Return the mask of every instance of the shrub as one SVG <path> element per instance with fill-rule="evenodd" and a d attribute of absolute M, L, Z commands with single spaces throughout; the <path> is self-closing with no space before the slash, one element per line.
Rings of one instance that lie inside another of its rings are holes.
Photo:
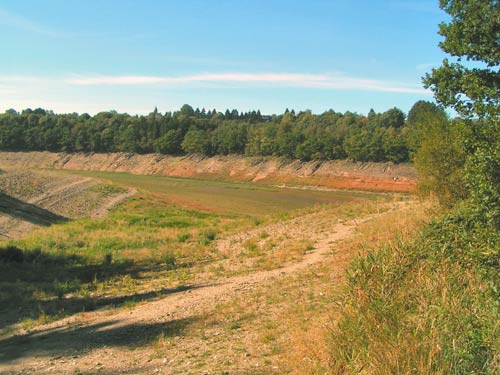
<path fill-rule="evenodd" d="M 107 253 L 104 255 L 103 262 L 103 266 L 110 266 L 112 262 L 112 257 L 113 259 L 112 253 Z"/>
<path fill-rule="evenodd" d="M 414 155 L 415 166 L 419 175 L 419 191 L 425 195 L 430 194 L 434 194 L 442 205 L 447 206 L 451 206 L 458 201 L 466 197 L 466 191 L 463 177 L 464 173 L 463 171 L 466 155 L 462 145 L 462 137 L 461 133 L 464 129 L 463 124 L 435 120 L 426 122 L 425 132 L 420 132 L 421 135 L 420 146 Z"/>
<path fill-rule="evenodd" d="M 164 255 L 163 260 L 167 267 L 167 269 L 175 269 L 177 264 L 177 258 L 175 254 L 171 251 L 169 251 Z"/>
<path fill-rule="evenodd" d="M 202 235 L 201 242 L 203 245 L 207 245 L 214 241 L 216 237 L 216 232 L 213 230 L 205 230 Z"/>

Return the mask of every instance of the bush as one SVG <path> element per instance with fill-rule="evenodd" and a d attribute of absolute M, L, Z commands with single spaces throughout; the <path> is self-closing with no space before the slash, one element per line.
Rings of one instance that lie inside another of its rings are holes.
<path fill-rule="evenodd" d="M 104 255 L 103 262 L 103 266 L 110 266 L 112 263 L 113 257 L 112 253 L 107 253 Z"/>
<path fill-rule="evenodd" d="M 175 254 L 171 251 L 168 251 L 163 257 L 164 262 L 169 270 L 174 269 L 176 268 L 177 262 L 177 258 Z"/>
<path fill-rule="evenodd" d="M 202 234 L 201 243 L 204 245 L 209 245 L 211 242 L 215 240 L 216 236 L 216 232 L 212 230 L 207 230 Z"/>
<path fill-rule="evenodd" d="M 434 194 L 442 205 L 450 207 L 455 203 L 463 199 L 467 196 L 464 179 L 464 166 L 466 158 L 466 154 L 462 144 L 462 140 L 464 129 L 463 124 L 457 123 L 451 123 L 435 120 L 426 123 L 425 132 L 421 132 L 420 146 L 414 155 L 414 163 L 419 175 L 419 191 L 425 195 Z"/>

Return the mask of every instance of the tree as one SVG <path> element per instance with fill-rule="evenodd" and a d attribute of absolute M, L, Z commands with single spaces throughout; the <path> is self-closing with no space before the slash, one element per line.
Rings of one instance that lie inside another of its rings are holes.
<path fill-rule="evenodd" d="M 189 105 L 188 104 L 184 104 L 181 108 L 179 112 L 180 115 L 189 116 L 193 116 L 194 114 L 194 109 Z"/>
<path fill-rule="evenodd" d="M 424 77 L 424 85 L 433 90 L 437 101 L 443 105 L 452 107 L 462 116 L 470 131 L 464 143 L 466 153 L 465 178 L 474 209 L 484 219 L 500 228 L 500 48 L 500 4 L 498 0 L 440 0 L 440 7 L 452 17 L 449 23 L 441 23 L 439 33 L 445 38 L 439 46 L 456 61 L 443 60 L 443 65 Z"/>
<path fill-rule="evenodd" d="M 459 113 L 467 117 L 476 116 L 482 117 L 489 116 L 497 117 L 500 113 L 500 75 L 499 71 L 500 59 L 500 42 L 499 38 L 500 22 L 500 3 L 496 0 L 440 0 L 440 7 L 451 16 L 451 22 L 439 24 L 439 34 L 445 38 L 440 44 L 441 49 L 455 58 L 455 63 L 445 59 L 441 67 L 432 70 L 432 74 L 427 74 L 424 79 L 425 86 L 432 89 L 438 102 L 446 106 L 452 107 Z M 463 64 L 464 58 L 467 62 L 472 61 L 476 64 Z"/>
<path fill-rule="evenodd" d="M 155 151 L 159 153 L 166 154 L 172 154 L 174 155 L 179 153 L 182 151 L 181 147 L 181 142 L 182 138 L 180 132 L 176 130 L 170 129 L 172 130 L 167 131 L 164 135 L 157 140 L 155 144 Z"/>
<path fill-rule="evenodd" d="M 466 197 L 466 192 L 464 187 L 463 172 L 464 164 L 466 155 L 461 141 L 464 136 L 463 122 L 454 122 L 442 121 L 435 117 L 429 116 L 429 118 L 422 120 L 425 125 L 425 130 L 420 133 L 419 140 L 420 144 L 413 156 L 414 163 L 420 177 L 419 186 L 419 191 L 425 194 L 431 193 L 435 194 L 440 203 L 444 206 L 453 206 L 457 201 Z"/>
<path fill-rule="evenodd" d="M 407 139 L 410 155 L 411 157 L 421 147 L 423 140 L 428 139 L 427 134 L 427 129 L 434 127 L 436 123 L 446 124 L 448 121 L 448 117 L 444 110 L 435 104 L 427 101 L 420 100 L 415 103 L 410 110 L 407 117 L 408 133 Z"/>
<path fill-rule="evenodd" d="M 399 128 L 404 126 L 405 122 L 405 114 L 400 110 L 396 108 L 392 108 L 385 112 L 381 115 L 378 121 L 379 121 L 381 126 L 388 127 Z"/>
<path fill-rule="evenodd" d="M 192 154 L 197 154 L 210 155 L 210 139 L 208 139 L 208 135 L 205 131 L 198 129 L 190 129 L 185 135 L 181 145 L 183 150 L 187 153 Z"/>
<path fill-rule="evenodd" d="M 420 100 L 413 105 L 408 114 L 407 121 L 408 126 L 416 126 L 424 120 L 429 116 L 435 117 L 440 120 L 445 121 L 447 120 L 447 116 L 444 110 L 434 103 L 428 101 Z"/>

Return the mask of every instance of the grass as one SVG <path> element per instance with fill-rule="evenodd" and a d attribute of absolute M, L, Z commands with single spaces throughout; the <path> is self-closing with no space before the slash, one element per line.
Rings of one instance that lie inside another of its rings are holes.
<path fill-rule="evenodd" d="M 211 244 L 219 232 L 246 224 L 249 219 L 231 216 L 206 213 L 175 206 L 146 194 L 130 200 L 103 219 L 82 219 L 37 230 L 23 239 L 8 242 L 3 245 L 22 250 L 20 254 L 6 253 L 5 262 L 0 261 L 0 312 L 7 322 L 31 319 L 36 322 L 43 315 L 63 316 L 74 312 L 91 309 L 108 304 L 119 306 L 129 300 L 125 295 L 143 294 L 162 280 L 168 280 L 168 285 L 174 287 L 189 280 L 189 273 L 184 270 L 196 262 L 218 259 L 218 254 Z M 25 313 L 18 316 L 12 307 L 22 308 Z M 17 256 L 22 258 L 20 262 L 8 260 Z"/>
<path fill-rule="evenodd" d="M 425 206 L 412 204 L 402 211 L 391 213 L 359 225 L 356 236 L 336 244 L 332 263 L 326 263 L 316 267 L 290 282 L 273 286 L 280 293 L 269 293 L 269 303 L 282 307 L 275 318 L 288 328 L 282 335 L 282 341 L 287 343 L 283 354 L 275 359 L 280 367 L 287 368 L 295 374 L 331 374 L 333 370 L 332 365 L 334 361 L 332 353 L 336 344 L 332 340 L 332 327 L 340 318 L 346 303 L 343 287 L 346 278 L 344 270 L 356 254 L 361 258 L 375 251 L 385 243 L 394 243 L 414 237 L 430 218 L 431 213 Z M 357 338 L 349 336 L 353 341 Z"/>
<path fill-rule="evenodd" d="M 170 326 L 156 333 L 152 342 L 153 358 L 161 358 L 178 346 L 187 353 L 176 356 L 176 365 L 191 371 L 216 363 L 215 370 L 222 373 L 243 358 L 259 364 L 261 373 L 328 374 L 500 374 L 499 232 L 493 228 L 478 225 L 463 212 L 455 212 L 428 224 L 435 212 L 423 204 L 409 204 L 407 208 L 358 224 L 356 236 L 335 244 L 333 257 L 293 277 L 276 279 L 272 284 L 243 291 L 234 299 L 209 308 L 194 322 Z M 42 229 L 23 239 L 1 244 L 0 259 L 0 308 L 3 335 L 12 334 L 13 323 L 26 330 L 76 312 L 110 306 L 129 308 L 153 298 L 188 289 L 203 277 L 218 278 L 257 270 L 279 268 L 288 262 L 302 259 L 315 245 L 308 237 L 325 223 L 345 222 L 369 214 L 386 211 L 385 201 L 343 196 L 339 201 L 337 194 L 322 199 L 308 191 L 298 191 L 305 196 L 290 195 L 288 191 L 210 182 L 205 195 L 201 181 L 120 174 L 109 176 L 113 183 L 143 189 L 137 196 L 118 207 L 108 217 L 98 220 L 82 219 Z M 293 225 L 300 220 L 314 224 L 303 234 Z M 227 354 L 227 363 L 221 365 L 214 357 Z M 289 197 L 290 202 L 275 200 L 275 193 Z M 218 249 L 219 242 L 228 239 L 229 249 Z M 236 198 L 222 204 L 229 192 L 236 192 Z"/>
<path fill-rule="evenodd" d="M 141 189 L 138 194 L 120 205 L 104 218 L 98 219 L 84 218 L 37 230 L 22 239 L 0 243 L 0 247 L 13 246 L 23 251 L 25 262 L 0 262 L 0 313 L 3 317 L 2 330 L 23 319 L 34 325 L 46 320 L 105 306 L 125 306 L 161 296 L 165 289 L 181 287 L 191 282 L 206 265 L 227 257 L 217 249 L 216 241 L 237 232 L 326 209 L 321 203 L 335 202 L 334 208 L 376 198 L 374 194 L 365 195 L 334 192 L 293 191 L 242 184 L 222 183 L 149 176 L 139 176 L 121 173 L 80 172 L 87 176 L 104 178 L 108 183 L 95 187 L 103 194 L 115 194 L 126 191 L 127 186 Z M 259 259 L 251 268 L 271 268 L 280 266 L 270 245 L 259 255 Z M 234 270 L 221 264 L 212 271 L 215 277 L 234 274 Z M 270 242 L 277 239 L 259 228 L 257 240 Z M 348 209 L 338 208 L 349 215 Z M 280 262 L 287 258 L 282 254 Z M 301 248 L 296 254 L 304 253 Z"/>
<path fill-rule="evenodd" d="M 302 374 L 321 373 L 314 371 L 321 369 L 327 374 L 329 353 L 326 345 L 329 331 L 324 328 L 331 322 L 331 312 L 338 309 L 337 302 L 344 268 L 353 255 L 386 241 L 394 241 L 396 232 L 405 238 L 412 236 L 422 225 L 421 221 L 426 217 L 425 210 L 414 204 L 402 213 L 394 213 L 359 225 L 358 237 L 337 245 L 334 257 L 325 259 L 324 263 L 309 268 L 295 277 L 278 278 L 271 283 L 240 291 L 237 296 L 208 309 L 203 318 L 192 329 L 200 331 L 196 339 L 193 332 L 185 338 L 186 345 L 193 348 L 198 347 L 210 348 L 211 352 L 228 358 L 229 364 L 220 367 L 221 371 L 235 372 L 245 363 L 258 364 L 262 374 L 283 374 L 287 373 Z M 309 208 L 299 216 L 314 215 L 313 220 L 329 217 L 335 222 L 356 211 L 370 210 L 368 205 L 348 207 L 342 206 Z M 309 243 L 299 241 L 298 248 L 285 250 L 300 257 L 311 248 Z M 250 269 L 262 269 L 264 266 L 254 264 L 260 257 L 247 258 L 246 255 L 243 259 L 250 262 Z M 261 255 L 262 262 L 272 261 L 274 254 Z M 192 365 L 203 361 L 199 354 L 190 359 Z M 260 240 L 261 228 L 255 228 L 255 239 Z M 228 265 L 234 266 L 235 262 L 232 258 L 228 258 Z M 212 364 L 211 370 L 216 373 L 217 366 Z M 168 353 L 168 348 L 164 348 L 162 353 Z M 371 207 L 370 212 L 376 211 L 376 207 Z M 275 234 L 268 231 L 270 238 Z"/>
<path fill-rule="evenodd" d="M 356 199 L 377 199 L 378 195 L 374 193 L 364 192 L 334 191 L 321 191 L 267 187 L 248 183 L 224 182 L 217 181 L 144 175 L 135 175 L 127 173 L 99 172 L 89 171 L 64 171 L 67 173 L 107 180 L 117 185 L 122 186 L 134 187 L 155 194 L 161 194 L 168 197 L 169 202 L 191 207 L 196 210 L 226 214 L 247 215 L 259 217 L 271 214 L 284 213 L 293 210 L 321 204 L 333 204 L 350 202 Z"/>
<path fill-rule="evenodd" d="M 458 212 L 430 224 L 416 238 L 408 240 L 400 238 L 356 260 L 349 271 L 349 286 L 341 301 L 340 317 L 332 328 L 329 347 L 330 360 L 328 372 L 335 374 L 482 374 L 500 374 L 500 295 L 498 289 L 500 283 L 499 260 L 500 236 L 496 229 L 485 226 L 474 226 L 468 216 Z"/>

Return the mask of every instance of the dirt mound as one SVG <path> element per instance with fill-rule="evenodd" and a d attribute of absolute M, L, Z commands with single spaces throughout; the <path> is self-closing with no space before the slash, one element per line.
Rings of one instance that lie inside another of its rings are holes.
<path fill-rule="evenodd" d="M 128 192 L 124 189 L 112 188 L 95 179 L 79 177 L 55 172 L 11 169 L 4 169 L 0 175 L 0 234 L 4 237 L 12 238 L 20 236 L 38 226 L 46 226 L 85 216 L 93 216 L 98 217 L 103 216 L 110 207 L 127 197 L 134 192 Z"/>
<path fill-rule="evenodd" d="M 316 161 L 306 162 L 269 157 L 218 156 L 212 157 L 205 157 L 193 155 L 181 157 L 153 154 L 144 155 L 121 153 L 97 154 L 66 154 L 42 152 L 0 152 L 0 167 L 27 167 L 122 172 L 180 177 L 190 177 L 259 182 L 271 184 L 308 185 L 382 191 L 413 191 L 416 184 L 416 174 L 412 166 L 405 164 L 381 163 L 360 163 L 348 161 Z"/>

